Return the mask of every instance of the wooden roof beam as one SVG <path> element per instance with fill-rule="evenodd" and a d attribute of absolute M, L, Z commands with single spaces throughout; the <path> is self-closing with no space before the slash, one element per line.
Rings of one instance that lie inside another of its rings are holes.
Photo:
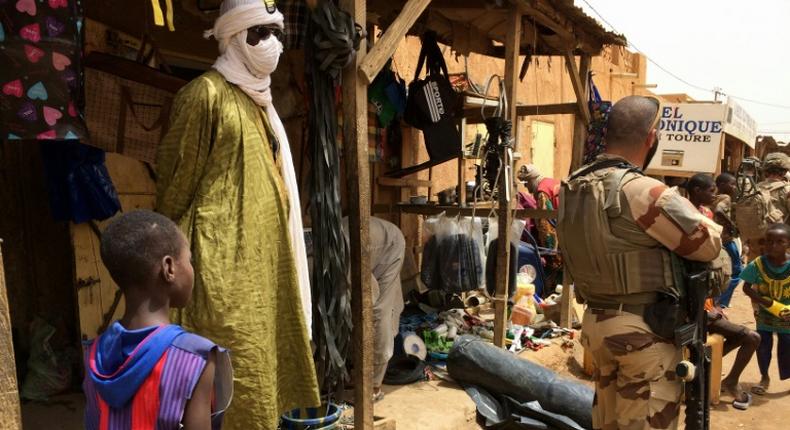
<path fill-rule="evenodd" d="M 518 105 L 516 108 L 516 114 L 518 117 L 542 115 L 575 114 L 579 111 L 576 101 L 572 103 L 563 103 L 539 105 Z M 470 108 L 464 109 L 464 116 L 467 124 L 478 124 L 483 122 L 479 107 Z"/>
<path fill-rule="evenodd" d="M 366 80 L 368 84 L 372 83 L 376 76 L 386 63 L 394 54 L 400 42 L 406 35 L 409 30 L 431 2 L 431 0 L 408 0 L 397 17 L 385 32 L 381 38 L 361 61 L 359 71 Z"/>
<path fill-rule="evenodd" d="M 578 113 L 581 117 L 585 125 L 589 125 L 591 120 L 589 109 L 587 105 L 587 97 L 588 97 L 585 84 L 580 75 L 579 69 L 576 63 L 575 57 L 572 51 L 567 51 L 565 54 L 565 60 L 569 75 L 576 97 L 576 101 L 578 108 Z"/>
<path fill-rule="evenodd" d="M 519 9 L 522 13 L 531 17 L 538 23 L 550 29 L 563 39 L 570 41 L 576 40 L 571 30 L 570 30 L 553 19 L 537 8 L 529 0 L 510 0 L 511 3 Z"/>

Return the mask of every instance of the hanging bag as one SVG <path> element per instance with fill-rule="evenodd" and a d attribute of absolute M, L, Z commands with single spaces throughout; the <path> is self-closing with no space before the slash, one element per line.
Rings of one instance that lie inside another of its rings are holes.
<path fill-rule="evenodd" d="M 409 85 L 408 95 L 404 120 L 409 124 L 423 131 L 428 154 L 432 162 L 448 160 L 461 155 L 461 137 L 456 123 L 457 111 L 460 106 L 460 96 L 453 88 L 450 82 L 446 64 L 441 51 L 438 45 L 435 32 L 429 31 L 422 36 L 422 46 L 414 79 Z M 424 79 L 419 78 L 424 66 L 428 73 Z"/>

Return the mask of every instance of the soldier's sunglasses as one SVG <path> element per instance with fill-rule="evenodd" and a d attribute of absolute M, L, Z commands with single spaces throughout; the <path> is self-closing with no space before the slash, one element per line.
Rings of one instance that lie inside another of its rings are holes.
<path fill-rule="evenodd" d="M 285 35 L 284 31 L 280 27 L 276 26 L 259 25 L 257 26 L 251 27 L 248 29 L 248 33 L 252 33 L 256 36 L 258 40 L 266 40 L 273 35 L 282 42 Z"/>

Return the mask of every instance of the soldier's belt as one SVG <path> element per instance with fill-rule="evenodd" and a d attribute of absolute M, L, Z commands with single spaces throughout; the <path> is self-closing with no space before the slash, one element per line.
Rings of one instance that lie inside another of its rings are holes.
<path fill-rule="evenodd" d="M 629 304 L 607 303 L 588 303 L 588 306 L 593 314 L 600 315 L 604 314 L 607 315 L 617 314 L 621 312 L 626 312 L 641 316 L 643 316 L 647 305 L 641 304 Z"/>

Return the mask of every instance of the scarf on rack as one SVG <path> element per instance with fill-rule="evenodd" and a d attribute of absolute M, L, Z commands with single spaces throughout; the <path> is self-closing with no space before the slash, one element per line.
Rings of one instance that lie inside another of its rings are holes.
<path fill-rule="evenodd" d="M 284 126 L 272 103 L 271 88 L 271 74 L 276 68 L 283 49 L 282 43 L 273 35 L 254 46 L 249 46 L 246 41 L 248 28 L 260 25 L 276 25 L 283 28 L 284 18 L 280 11 L 269 12 L 261 0 L 226 0 L 223 4 L 220 17 L 216 21 L 214 27 L 204 33 L 205 38 L 213 37 L 218 41 L 220 54 L 213 66 L 227 81 L 236 85 L 258 105 L 264 108 L 282 152 L 282 174 L 290 201 L 289 228 L 301 296 L 302 307 L 309 334 L 312 321 L 312 310 L 310 280 L 304 237 L 299 191 L 290 148 Z"/>

